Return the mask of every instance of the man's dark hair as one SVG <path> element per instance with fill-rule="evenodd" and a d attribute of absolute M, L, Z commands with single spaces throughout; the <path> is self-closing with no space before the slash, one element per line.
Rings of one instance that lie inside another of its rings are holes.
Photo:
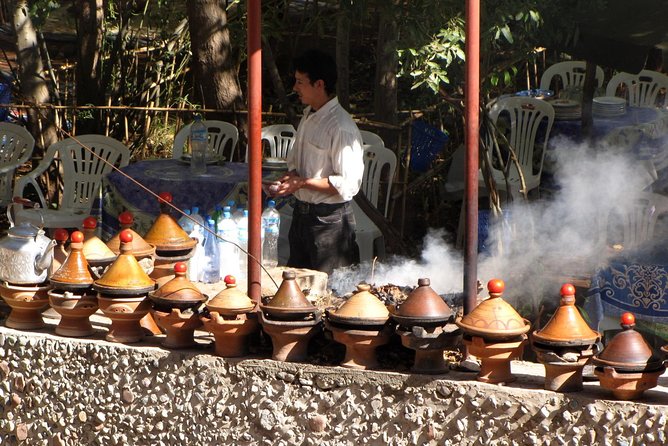
<path fill-rule="evenodd" d="M 306 51 L 294 59 L 293 64 L 295 70 L 308 75 L 311 82 L 312 83 L 318 80 L 323 80 L 325 85 L 325 91 L 330 95 L 334 94 L 336 90 L 337 74 L 337 69 L 335 60 L 329 54 L 317 49 L 311 49 Z"/>

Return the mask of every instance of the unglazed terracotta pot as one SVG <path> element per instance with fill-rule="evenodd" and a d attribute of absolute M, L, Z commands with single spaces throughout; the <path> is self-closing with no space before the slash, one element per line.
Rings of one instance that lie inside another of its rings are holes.
<path fill-rule="evenodd" d="M 389 311 L 383 302 L 370 292 L 371 287 L 367 284 L 359 284 L 357 287 L 357 292 L 353 295 L 335 310 L 326 312 L 327 319 L 337 324 L 342 324 L 358 326 L 373 325 L 384 325 L 389 319 Z"/>
<path fill-rule="evenodd" d="M 120 235 L 124 230 L 129 230 L 132 236 L 131 250 L 137 261 L 143 270 L 148 274 L 152 272 L 154 265 L 154 259 L 156 252 L 156 248 L 148 243 L 135 231 L 131 227 L 134 221 L 134 217 L 128 210 L 119 215 L 119 221 L 121 230 L 109 240 L 106 244 L 115 254 L 119 255 L 121 251 L 121 244 Z"/>
<path fill-rule="evenodd" d="M 148 314 L 151 308 L 151 302 L 145 295 L 137 296 L 119 296 L 109 297 L 98 293 L 98 305 L 103 314 L 111 320 L 111 326 L 105 340 L 112 342 L 127 343 L 133 343 L 141 341 L 145 334 L 139 321 Z"/>
<path fill-rule="evenodd" d="M 2 281 L 0 284 L 0 294 L 7 304 L 12 309 L 5 323 L 7 327 L 25 330 L 33 330 L 43 328 L 45 324 L 41 314 L 49 307 L 48 291 L 51 285 L 39 285 L 35 286 L 25 285 L 12 285 Z"/>
<path fill-rule="evenodd" d="M 594 373 L 600 380 L 601 387 L 605 388 L 611 391 L 614 397 L 620 400 L 633 400 L 641 398 L 644 392 L 649 389 L 656 387 L 658 383 L 658 378 L 665 372 L 665 367 L 652 372 L 618 372 L 612 367 L 595 368 Z"/>
<path fill-rule="evenodd" d="M 196 313 L 198 308 L 206 301 L 207 297 L 200 291 L 198 287 L 187 278 L 187 266 L 185 262 L 176 262 L 173 268 L 175 277 L 171 280 L 167 282 L 158 289 L 149 293 L 149 297 L 152 301 L 156 310 L 168 313 L 173 309 L 177 308 L 181 310 L 194 310 Z"/>
<path fill-rule="evenodd" d="M 467 346 L 469 353 L 481 359 L 481 369 L 477 377 L 478 381 L 495 384 L 512 382 L 516 379 L 511 372 L 511 360 L 522 356 L 523 349 L 528 340 L 526 335 L 519 335 L 517 340 L 495 341 L 488 343 L 484 338 L 476 336 L 470 337 L 464 336 L 464 344 Z"/>
<path fill-rule="evenodd" d="M 96 279 L 101 277 L 112 262 L 116 259 L 117 255 L 96 235 L 97 229 L 97 219 L 91 216 L 84 219 L 82 232 L 84 233 L 83 253 L 88 263 L 92 276 Z"/>
<path fill-rule="evenodd" d="M 247 313 L 224 317 L 214 311 L 210 313 L 210 317 L 200 316 L 205 329 L 214 335 L 216 355 L 223 357 L 242 357 L 248 355 L 248 351 L 249 337 L 259 329 L 257 313 Z"/>
<path fill-rule="evenodd" d="M 308 301 L 296 281 L 296 275 L 294 271 L 287 270 L 282 273 L 283 280 L 276 293 L 270 301 L 264 305 L 260 305 L 261 310 L 266 313 L 271 317 L 275 319 L 290 320 L 303 318 L 310 314 L 318 311 L 318 309 Z"/>
<path fill-rule="evenodd" d="M 235 276 L 227 275 L 224 279 L 226 287 L 211 299 L 206 302 L 206 306 L 210 312 L 215 312 L 223 316 L 234 318 L 234 316 L 251 312 L 256 306 L 249 296 L 244 293 L 237 288 Z"/>
<path fill-rule="evenodd" d="M 151 313 L 158 326 L 164 330 L 166 334 L 166 338 L 162 341 L 162 345 L 167 348 L 174 349 L 190 348 L 196 345 L 194 338 L 194 331 L 203 325 L 197 312 L 189 311 L 183 312 L 178 308 L 173 308 L 169 313 L 160 311 L 153 309 Z"/>
<path fill-rule="evenodd" d="M 455 349 L 459 343 L 461 336 L 461 331 L 455 324 L 447 324 L 441 327 L 430 327 L 414 326 L 409 328 L 399 325 L 395 330 L 400 337 L 402 345 L 415 351 L 415 356 L 414 363 L 411 369 L 413 372 L 427 374 L 443 374 L 448 372 L 450 368 L 448 363 L 445 359 L 444 352 L 447 349 Z"/>
<path fill-rule="evenodd" d="M 48 294 L 51 307 L 62 317 L 55 329 L 56 334 L 63 336 L 74 337 L 84 337 L 93 335 L 94 331 L 89 318 L 98 308 L 97 298 L 95 294 L 82 294 L 70 291 L 54 290 L 50 290 Z"/>
<path fill-rule="evenodd" d="M 322 330 L 321 318 L 320 313 L 316 312 L 313 318 L 292 321 L 269 319 L 261 311 L 259 314 L 263 330 L 271 339 L 273 348 L 272 359 L 279 361 L 294 362 L 300 362 L 305 360 L 307 356 L 309 340 Z"/>

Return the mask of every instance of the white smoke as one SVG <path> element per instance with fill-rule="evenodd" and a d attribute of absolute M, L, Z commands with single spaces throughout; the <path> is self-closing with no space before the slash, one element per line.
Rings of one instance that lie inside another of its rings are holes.
<path fill-rule="evenodd" d="M 517 197 L 514 202 L 503 206 L 504 214 L 497 224 L 489 226 L 486 245 L 489 252 L 480 254 L 478 261 L 478 278 L 484 284 L 492 278 L 502 278 L 506 283 L 506 298 L 515 305 L 534 305 L 542 299 L 553 297 L 558 301 L 560 282 L 564 276 L 591 274 L 604 258 L 604 233 L 600 221 L 605 220 L 611 212 L 631 206 L 636 193 L 646 188 L 655 178 L 646 165 L 622 154 L 623 150 L 612 150 L 608 147 L 595 149 L 584 145 L 575 145 L 567 140 L 555 140 L 553 157 L 555 181 L 560 189 L 550 197 L 527 201 Z M 463 260 L 460 252 L 447 245 L 441 230 L 430 230 L 424 240 L 424 249 L 419 260 L 394 257 L 376 265 L 373 277 L 370 265 L 364 264 L 354 269 L 336 270 L 330 279 L 330 287 L 340 294 L 354 290 L 356 284 L 362 281 L 379 285 L 390 284 L 416 287 L 418 278 L 425 277 L 430 279 L 432 288 L 439 294 L 461 292 L 463 287 Z"/>

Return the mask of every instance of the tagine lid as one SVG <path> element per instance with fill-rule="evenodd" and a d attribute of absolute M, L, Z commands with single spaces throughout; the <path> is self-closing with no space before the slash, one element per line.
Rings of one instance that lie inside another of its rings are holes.
<path fill-rule="evenodd" d="M 87 288 L 93 285 L 94 280 L 89 271 L 88 263 L 83 253 L 83 246 L 84 234 L 79 231 L 74 231 L 71 235 L 70 252 L 68 256 L 57 271 L 53 273 L 50 279 L 52 285 L 63 288 Z"/>
<path fill-rule="evenodd" d="M 149 230 L 144 236 L 144 240 L 151 245 L 155 246 L 157 251 L 179 251 L 191 249 L 197 244 L 197 240 L 189 236 L 169 213 L 170 208 L 168 204 L 172 202 L 172 194 L 168 192 L 161 192 L 159 200 L 161 212 L 158 216 Z"/>
<path fill-rule="evenodd" d="M 317 307 L 310 303 L 303 293 L 296 281 L 296 273 L 291 270 L 287 270 L 282 273 L 283 280 L 277 291 L 271 300 L 266 304 L 260 306 L 262 310 L 270 314 L 302 314 L 317 312 Z"/>
<path fill-rule="evenodd" d="M 613 337 L 599 354 L 594 356 L 593 363 L 597 366 L 603 367 L 608 366 L 620 371 L 637 372 L 652 371 L 660 369 L 663 365 L 663 360 L 645 340 L 640 332 L 635 330 L 635 316 L 631 313 L 623 313 L 620 319 L 620 324 L 623 330 Z"/>
<path fill-rule="evenodd" d="M 235 315 L 250 312 L 255 307 L 255 303 L 250 298 L 250 297 L 237 288 L 236 277 L 229 275 L 224 278 L 226 287 L 206 303 L 207 308 L 212 312 L 217 312 L 222 315 Z"/>
<path fill-rule="evenodd" d="M 102 293 L 115 294 L 130 295 L 146 293 L 155 289 L 156 282 L 147 275 L 136 259 L 132 251 L 134 232 L 129 229 L 125 229 L 119 233 L 120 249 L 120 254 L 116 259 L 108 268 L 101 278 L 94 281 L 94 288 Z"/>
<path fill-rule="evenodd" d="M 122 231 L 127 230 L 131 231 L 132 237 L 132 245 L 131 247 L 133 255 L 137 257 L 143 257 L 155 254 L 156 248 L 145 241 L 137 232 L 130 228 L 134 222 L 134 218 L 131 212 L 127 211 L 120 213 L 118 219 L 122 229 L 106 243 L 111 250 L 113 252 L 118 255 L 121 251 L 121 246 L 120 235 Z"/>
<path fill-rule="evenodd" d="M 560 289 L 561 297 L 560 305 L 555 312 L 552 317 L 544 327 L 534 332 L 532 336 L 535 341 L 551 345 L 590 345 L 595 343 L 600 340 L 601 336 L 599 332 L 592 330 L 582 317 L 579 311 L 575 305 L 575 287 L 571 284 L 564 284 Z"/>
<path fill-rule="evenodd" d="M 87 261 L 91 262 L 106 261 L 111 261 L 116 258 L 117 254 L 112 251 L 95 233 L 97 226 L 97 219 L 94 217 L 87 217 L 83 223 L 83 231 L 84 236 L 83 249 L 83 253 Z"/>
<path fill-rule="evenodd" d="M 357 285 L 357 292 L 335 310 L 327 312 L 328 319 L 335 322 L 358 324 L 370 323 L 379 324 L 384 324 L 389 318 L 389 312 L 386 306 L 380 299 L 370 292 L 371 286 L 365 283 L 361 283 Z"/>
<path fill-rule="evenodd" d="M 190 303 L 197 304 L 206 300 L 206 296 L 186 277 L 187 273 L 187 265 L 183 262 L 177 262 L 174 266 L 175 277 L 162 285 L 158 290 L 149 293 L 149 297 L 153 300 L 160 301 L 163 303 Z"/>
<path fill-rule="evenodd" d="M 485 338 L 503 338 L 517 336 L 524 334 L 530 330 L 530 325 L 529 321 L 521 317 L 513 307 L 502 298 L 502 294 L 505 288 L 505 283 L 499 279 L 492 279 L 488 283 L 489 298 L 482 302 L 468 314 L 457 320 L 456 323 L 466 334 L 473 336 L 479 336 Z"/>

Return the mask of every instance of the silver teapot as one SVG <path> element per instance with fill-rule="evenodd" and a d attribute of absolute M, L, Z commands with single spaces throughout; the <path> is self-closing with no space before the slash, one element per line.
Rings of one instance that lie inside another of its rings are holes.
<path fill-rule="evenodd" d="M 7 213 L 10 224 L 8 235 L 0 240 L 0 281 L 5 281 L 14 284 L 40 284 L 47 280 L 50 265 L 53 259 L 53 251 L 56 241 L 47 237 L 43 229 L 35 226 L 28 222 L 23 222 L 15 226 L 11 214 L 11 206 L 8 206 Z"/>

